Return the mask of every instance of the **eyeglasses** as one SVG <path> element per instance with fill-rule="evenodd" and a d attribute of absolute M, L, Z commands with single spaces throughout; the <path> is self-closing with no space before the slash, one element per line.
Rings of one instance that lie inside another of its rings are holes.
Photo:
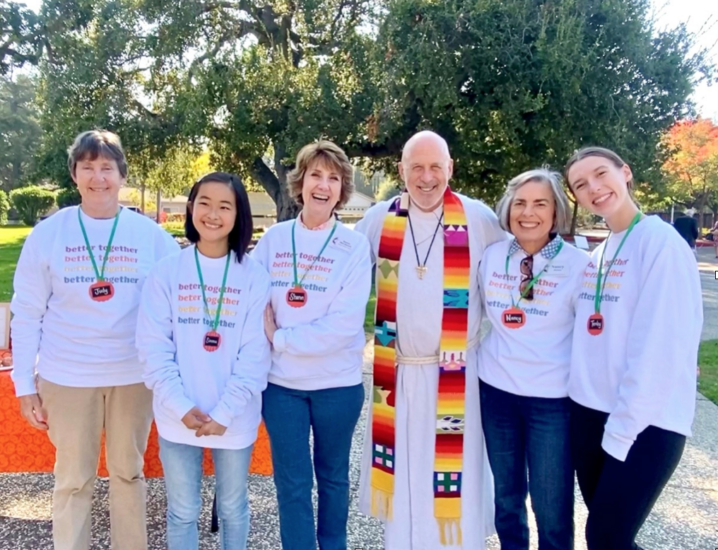
<path fill-rule="evenodd" d="M 530 287 L 526 293 L 526 289 L 533 278 L 533 256 L 530 255 L 521 260 L 520 265 L 520 270 L 522 277 L 519 286 L 519 290 L 524 299 L 529 301 L 533 300 L 534 295 L 533 286 Z"/>

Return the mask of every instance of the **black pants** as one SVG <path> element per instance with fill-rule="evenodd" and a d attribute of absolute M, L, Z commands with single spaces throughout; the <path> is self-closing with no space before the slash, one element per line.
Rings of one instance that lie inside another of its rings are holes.
<path fill-rule="evenodd" d="M 591 550 L 637 550 L 635 538 L 679 462 L 685 446 L 685 436 L 649 425 L 637 438 L 623 463 L 603 451 L 601 445 L 608 414 L 581 406 L 572 401 L 571 416 L 571 440 L 572 454 L 580 489 L 589 511 L 586 529 L 587 546 Z"/>

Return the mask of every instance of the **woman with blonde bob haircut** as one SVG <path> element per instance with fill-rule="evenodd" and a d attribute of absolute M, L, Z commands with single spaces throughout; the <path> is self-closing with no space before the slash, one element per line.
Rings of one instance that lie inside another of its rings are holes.
<path fill-rule="evenodd" d="M 573 340 L 569 393 L 571 400 L 571 443 L 578 482 L 589 512 L 586 528 L 587 547 L 593 550 L 634 550 L 636 535 L 679 462 L 695 413 L 697 355 L 703 319 L 701 288 L 695 257 L 676 230 L 656 216 L 644 216 L 630 194 L 633 178 L 631 168 L 614 152 L 597 146 L 576 151 L 565 167 L 566 179 L 579 204 L 604 219 L 611 233 L 592 253 L 579 296 Z"/>
<path fill-rule="evenodd" d="M 335 219 L 335 212 L 348 201 L 353 189 L 353 168 L 344 152 L 332 142 L 322 140 L 306 146 L 298 153 L 296 166 L 288 178 L 291 193 L 302 207 L 299 218 L 274 225 L 260 240 L 252 256 L 270 271 L 272 284 L 271 299 L 265 315 L 265 332 L 273 347 L 269 384 L 263 395 L 263 415 L 270 438 L 279 508 L 280 530 L 283 550 L 311 550 L 319 547 L 323 550 L 346 550 L 346 530 L 349 502 L 349 455 L 352 437 L 364 399 L 361 370 L 365 340 L 363 324 L 371 283 L 371 265 L 369 243 L 363 235 L 348 228 Z M 318 484 L 318 521 L 315 529 L 312 495 L 314 473 Z M 313 463 L 310 451 L 310 429 L 314 435 Z"/>
<path fill-rule="evenodd" d="M 479 348 L 479 370 L 482 419 L 488 454 L 495 481 L 495 525 L 503 550 L 529 550 L 526 498 L 529 492 L 537 523 L 540 550 L 569 550 L 573 549 L 573 476 L 569 440 L 570 425 L 568 387 L 577 290 L 588 259 L 587 254 L 565 243 L 559 235 L 568 225 L 570 207 L 558 174 L 545 169 L 535 169 L 523 173 L 510 181 L 497 209 L 500 225 L 513 235 L 513 239 L 498 242 L 488 248 L 480 265 L 480 281 L 485 310 L 492 327 Z"/>

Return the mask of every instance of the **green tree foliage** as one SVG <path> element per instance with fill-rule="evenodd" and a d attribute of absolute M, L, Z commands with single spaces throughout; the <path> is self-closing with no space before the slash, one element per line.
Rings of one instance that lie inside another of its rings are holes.
<path fill-rule="evenodd" d="M 131 165 L 152 166 L 142 159 L 166 159 L 175 148 L 209 145 L 216 168 L 240 173 L 260 184 L 276 202 L 279 220 L 295 215 L 297 208 L 287 194 L 286 176 L 300 147 L 322 136 L 336 141 L 354 158 L 368 159 L 367 174 L 380 169 L 393 175 L 402 145 L 417 129 L 432 128 L 447 138 L 455 161 L 455 187 L 493 203 L 511 177 L 523 170 L 547 163 L 559 168 L 576 147 L 597 143 L 618 150 L 632 166 L 639 181 L 652 183 L 658 179 L 656 147 L 662 132 L 692 109 L 688 99 L 696 80 L 711 73 L 685 28 L 656 33 L 650 19 L 649 0 L 547 0 L 543 1 L 459 0 L 432 3 L 425 0 L 321 0 L 290 2 L 283 0 L 166 1 L 162 0 L 46 0 L 42 11 L 49 46 L 41 62 L 44 140 L 41 157 L 44 173 L 68 184 L 64 150 L 77 132 L 100 125 L 121 134 Z"/>
<path fill-rule="evenodd" d="M 39 112 L 35 102 L 36 82 L 31 77 L 20 75 L 14 80 L 4 77 L 0 77 L 0 186 L 8 191 L 25 184 L 32 173 L 34 156 L 39 145 L 41 137 L 41 130 L 38 122 Z"/>
<path fill-rule="evenodd" d="M 81 197 L 77 189 L 74 185 L 73 187 L 66 187 L 59 190 L 56 195 L 56 201 L 57 205 L 60 209 L 71 206 L 79 205 L 81 201 Z"/>
<path fill-rule="evenodd" d="M 10 202 L 8 196 L 6 192 L 0 189 L 0 225 L 5 225 L 8 220 L 8 213 L 11 207 Z"/>
<path fill-rule="evenodd" d="M 6 75 L 10 68 L 36 62 L 40 53 L 43 42 L 42 37 L 42 29 L 35 13 L 25 7 L 24 3 L 11 2 L 3 1 L 0 5 L 0 75 Z"/>
<path fill-rule="evenodd" d="M 37 186 L 28 186 L 11 191 L 10 198 L 22 221 L 27 225 L 34 226 L 42 215 L 44 215 L 55 203 L 55 196 L 53 192 L 47 189 Z"/>

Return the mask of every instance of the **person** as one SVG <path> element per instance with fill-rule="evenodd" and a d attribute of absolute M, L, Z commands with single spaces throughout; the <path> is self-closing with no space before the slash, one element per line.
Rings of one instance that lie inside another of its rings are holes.
<path fill-rule="evenodd" d="M 24 244 L 15 273 L 12 330 L 14 362 L 13 380 L 23 416 L 35 429 L 46 430 L 56 450 L 55 477 L 52 511 L 54 548 L 65 550 L 84 550 L 90 547 L 91 507 L 103 429 L 109 475 L 109 499 L 112 549 L 147 549 L 146 518 L 146 490 L 143 472 L 144 456 L 152 420 L 151 395 L 142 382 L 142 371 L 135 346 L 135 330 L 141 291 L 148 272 L 158 260 L 180 249 L 172 237 L 153 221 L 119 206 L 119 191 L 129 171 L 119 137 L 105 130 L 82 132 L 69 149 L 69 171 L 82 199 L 79 206 L 62 209 L 34 227 Z"/>
<path fill-rule="evenodd" d="M 214 171 L 200 178 L 190 190 L 185 223 L 186 237 L 193 245 L 158 263 L 150 274 L 144 288 L 137 330 L 137 343 L 147 385 L 152 391 L 167 498 L 167 541 L 169 550 L 199 549 L 198 522 L 200 513 L 203 449 L 211 449 L 215 471 L 217 512 L 219 519 L 220 549 L 241 550 L 246 549 L 249 526 L 247 481 L 252 449 L 261 419 L 261 392 L 265 389 L 271 360 L 269 346 L 262 327 L 264 309 L 269 299 L 270 281 L 265 269 L 246 254 L 252 237 L 252 219 L 248 196 L 238 176 Z"/>
<path fill-rule="evenodd" d="M 488 455 L 494 477 L 495 527 L 503 550 L 529 550 L 529 538 L 526 501 L 529 491 L 538 529 L 539 550 L 572 550 L 574 541 L 573 509 L 574 499 L 574 478 L 569 440 L 570 410 L 568 383 L 577 291 L 588 261 L 586 253 L 564 242 L 560 234 L 567 229 L 571 214 L 568 200 L 561 186 L 559 175 L 546 169 L 536 169 L 522 173 L 511 180 L 496 208 L 501 227 L 513 235 L 513 240 L 496 242 L 486 250 L 479 269 L 484 309 L 492 326 L 479 347 L 479 367 L 481 414 Z"/>
<path fill-rule="evenodd" d="M 611 232 L 608 238 L 594 250 L 584 275 L 576 312 L 569 383 L 572 453 L 580 489 L 589 511 L 586 529 L 587 546 L 593 550 L 627 550 L 637 548 L 635 537 L 680 460 L 694 416 L 696 393 L 696 364 L 703 317 L 701 290 L 696 260 L 671 226 L 655 216 L 645 216 L 631 197 L 632 169 L 614 152 L 597 146 L 577 150 L 565 167 L 566 179 L 580 206 L 605 219 Z"/>
<path fill-rule="evenodd" d="M 683 214 L 679 214 L 674 221 L 673 226 L 679 234 L 687 243 L 695 255 L 697 255 L 696 246 L 696 240 L 699 236 L 699 232 L 697 220 L 693 217 L 694 211 L 693 209 L 689 209 Z"/>
<path fill-rule="evenodd" d="M 297 219 L 276 224 L 267 231 L 255 248 L 252 256 L 269 270 L 272 281 L 271 302 L 266 311 L 265 330 L 273 348 L 268 387 L 264 393 L 263 414 L 270 441 L 278 501 L 281 539 L 283 550 L 329 550 L 346 550 L 349 501 L 349 455 L 353 433 L 365 398 L 362 380 L 363 351 L 366 341 L 363 326 L 371 284 L 371 268 L 368 243 L 364 236 L 351 230 L 335 219 L 335 213 L 347 203 L 353 191 L 353 168 L 344 152 L 331 141 L 321 140 L 303 147 L 297 155 L 296 166 L 287 177 L 291 193 L 302 209 Z M 317 478 L 318 502 L 316 530 L 312 502 L 313 472 Z M 313 435 L 313 455 L 310 449 L 310 429 Z"/>
<path fill-rule="evenodd" d="M 361 511 L 384 520 L 386 550 L 435 550 L 441 546 L 477 550 L 485 547 L 485 537 L 493 532 L 492 480 L 482 434 L 477 375 L 477 350 L 482 313 L 478 284 L 478 266 L 488 245 L 506 238 L 493 212 L 486 205 L 453 192 L 448 184 L 454 167 L 446 141 L 434 132 L 422 131 L 410 138 L 404 147 L 398 171 L 407 189 L 397 198 L 372 206 L 355 229 L 368 236 L 376 266 L 377 298 L 375 321 L 373 386 L 370 413 L 363 452 L 359 503 Z"/>

